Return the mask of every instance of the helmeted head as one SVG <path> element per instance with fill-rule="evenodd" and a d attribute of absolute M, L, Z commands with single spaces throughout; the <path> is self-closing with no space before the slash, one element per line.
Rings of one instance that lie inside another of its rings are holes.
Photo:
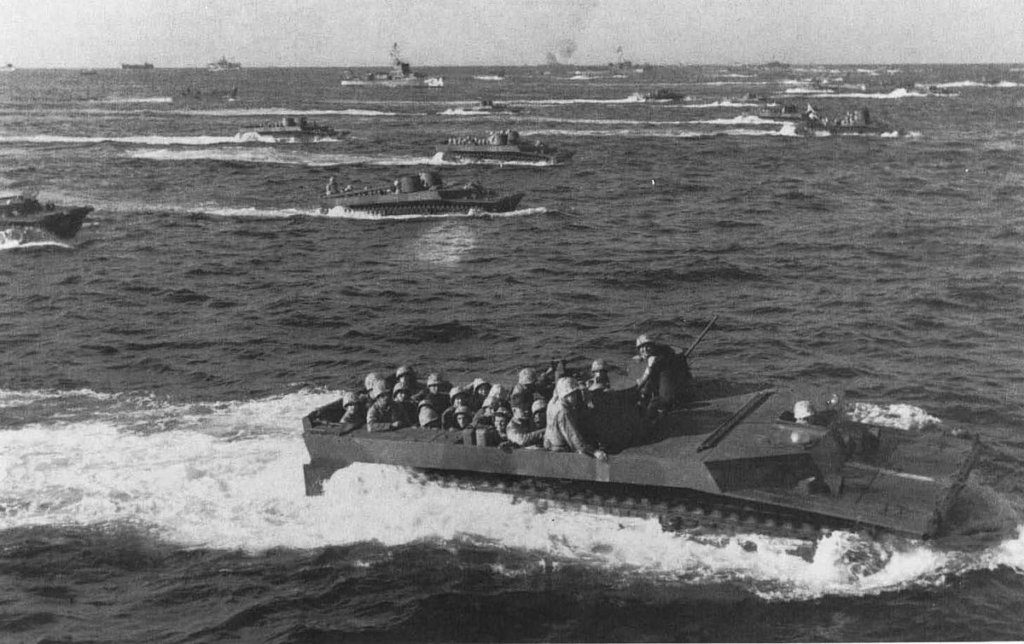
<path fill-rule="evenodd" d="M 591 369 L 592 373 L 607 371 L 607 366 L 605 360 L 601 359 L 597 359 L 592 362 Z"/>
<path fill-rule="evenodd" d="M 460 405 L 455 408 L 453 416 L 457 425 L 461 427 L 466 427 L 472 422 L 473 416 L 472 410 L 468 406 Z"/>
<path fill-rule="evenodd" d="M 427 387 L 436 386 L 440 386 L 442 383 L 441 375 L 435 372 L 428 375 L 426 382 Z"/>
<path fill-rule="evenodd" d="M 655 343 L 656 340 L 652 334 L 645 334 L 638 335 L 635 345 L 637 350 L 639 350 L 646 346 L 648 346 Z"/>
<path fill-rule="evenodd" d="M 471 391 L 476 395 L 485 397 L 491 388 L 491 384 L 482 378 L 475 378 L 471 384 Z"/>
<path fill-rule="evenodd" d="M 383 379 L 378 372 L 371 372 L 364 378 L 364 389 L 367 391 L 372 391 L 374 383 L 379 381 L 383 381 Z"/>
<path fill-rule="evenodd" d="M 500 384 L 495 384 L 488 392 L 483 404 L 484 407 L 488 407 L 494 409 L 498 405 L 507 399 L 506 393 L 504 387 Z"/>
<path fill-rule="evenodd" d="M 511 406 L 507 403 L 503 403 L 494 410 L 493 419 L 495 427 L 503 433 L 510 421 L 512 416 L 512 411 Z"/>
<path fill-rule="evenodd" d="M 418 424 L 422 427 L 432 427 L 438 425 L 440 421 L 440 417 L 437 411 L 427 398 L 419 403 L 418 410 Z"/>
<path fill-rule="evenodd" d="M 536 384 L 537 380 L 537 374 L 535 369 L 527 367 L 520 370 L 518 377 L 518 383 L 521 385 L 527 385 Z"/>
<path fill-rule="evenodd" d="M 449 396 L 452 403 L 456 407 L 468 398 L 469 392 L 464 387 L 454 386 L 450 391 Z"/>
<path fill-rule="evenodd" d="M 502 417 L 506 419 L 511 419 L 513 414 L 511 405 L 508 402 L 502 401 L 494 409 L 494 414 L 495 418 Z"/>
<path fill-rule="evenodd" d="M 574 393 L 579 391 L 579 384 L 575 377 L 569 376 L 562 376 L 556 383 L 554 393 L 555 396 L 563 401 L 567 401 Z"/>
<path fill-rule="evenodd" d="M 399 381 L 394 385 L 392 393 L 396 397 L 400 394 L 404 395 L 408 395 L 410 391 L 409 387 L 405 382 Z"/>
<path fill-rule="evenodd" d="M 534 400 L 531 406 L 531 414 L 546 413 L 547 404 L 543 399 Z"/>
<path fill-rule="evenodd" d="M 352 406 L 357 406 L 359 403 L 359 399 L 356 393 L 351 391 L 344 391 L 341 398 L 342 402 L 342 406 L 347 409 Z"/>
<path fill-rule="evenodd" d="M 401 379 L 404 377 L 415 380 L 416 375 L 414 371 L 410 366 L 406 365 L 401 365 L 396 371 L 395 375 L 397 379 Z"/>
<path fill-rule="evenodd" d="M 377 400 L 383 397 L 388 397 L 389 393 L 386 383 L 382 380 L 374 382 L 370 390 L 370 395 L 373 400 Z"/>

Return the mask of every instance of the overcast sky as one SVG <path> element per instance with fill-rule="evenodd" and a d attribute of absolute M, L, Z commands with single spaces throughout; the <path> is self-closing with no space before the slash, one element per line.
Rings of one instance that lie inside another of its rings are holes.
<path fill-rule="evenodd" d="M 151 62 L 159 67 L 197 67 L 224 56 L 248 66 L 386 66 L 391 43 L 398 42 L 406 59 L 414 65 L 530 65 L 543 63 L 549 51 L 568 64 L 603 64 L 617 59 L 617 46 L 628 60 L 655 64 L 754 63 L 776 60 L 791 63 L 1019 63 L 1024 61 L 1024 0 L 0 0 L 0 64 L 9 62 L 18 67 L 112 67 L 124 62 Z"/>

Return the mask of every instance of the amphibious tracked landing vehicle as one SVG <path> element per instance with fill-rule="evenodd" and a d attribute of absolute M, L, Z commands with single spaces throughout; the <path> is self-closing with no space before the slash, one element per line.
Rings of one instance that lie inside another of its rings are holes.
<path fill-rule="evenodd" d="M 630 516 L 657 517 L 667 530 L 750 532 L 813 539 L 822 531 L 841 529 L 924 538 L 942 536 L 944 519 L 973 466 L 978 447 L 977 440 L 937 431 L 909 431 L 856 422 L 837 405 L 798 420 L 799 400 L 775 389 L 747 389 L 747 393 L 733 394 L 720 388 L 702 384 L 691 401 L 667 413 L 654 426 L 641 422 L 636 389 L 609 391 L 595 397 L 583 418 L 608 454 L 603 461 L 583 454 L 514 447 L 507 443 L 491 446 L 474 445 L 462 432 L 448 432 L 412 427 L 384 433 L 370 433 L 363 428 L 342 434 L 340 402 L 319 408 L 303 418 L 303 436 L 312 461 L 304 466 L 307 495 L 321 494 L 323 482 L 337 470 L 356 462 L 395 465 L 418 470 L 425 479 L 448 485 L 515 495 L 543 506 L 552 505 Z"/>
<path fill-rule="evenodd" d="M 88 214 L 95 209 L 90 206 L 58 206 L 52 203 L 43 204 L 32 194 L 0 196 L 0 226 L 21 226 L 41 229 L 61 239 L 71 239 L 77 234 Z"/>
<path fill-rule="evenodd" d="M 810 104 L 797 123 L 797 133 L 807 135 L 816 135 L 821 134 L 840 135 L 855 134 L 859 135 L 870 134 L 879 135 L 889 133 L 900 134 L 899 130 L 888 124 L 873 120 L 867 107 L 849 111 L 840 117 L 833 118 L 821 117 Z"/>
<path fill-rule="evenodd" d="M 332 127 L 309 121 L 303 116 L 298 117 L 283 117 L 279 122 L 249 126 L 239 132 L 239 136 L 254 135 L 260 137 L 270 137 L 278 141 L 311 142 L 326 139 L 335 139 L 343 135 Z"/>
<path fill-rule="evenodd" d="M 522 162 L 556 165 L 568 162 L 576 152 L 571 150 L 561 150 L 543 143 L 522 141 L 518 132 L 514 130 L 499 132 L 491 132 L 485 137 L 455 137 L 448 139 L 446 143 L 437 146 L 436 151 L 444 161 L 455 162 L 497 163 Z"/>
<path fill-rule="evenodd" d="M 514 210 L 524 195 L 520 193 L 501 195 L 487 190 L 475 183 L 458 186 L 445 186 L 438 173 L 425 172 L 418 175 L 406 175 L 395 180 L 392 186 L 364 189 L 333 191 L 329 190 L 320 200 L 321 212 L 325 213 L 335 207 L 367 212 L 382 216 L 467 213 L 473 211 L 500 213 Z"/>

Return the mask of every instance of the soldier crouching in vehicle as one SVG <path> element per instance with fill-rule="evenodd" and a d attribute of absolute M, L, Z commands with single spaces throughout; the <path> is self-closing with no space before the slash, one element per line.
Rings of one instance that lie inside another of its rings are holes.
<path fill-rule="evenodd" d="M 530 413 L 519 407 L 512 407 L 513 418 L 509 423 L 506 432 L 508 440 L 521 447 L 538 446 L 542 445 L 545 432 L 544 427 L 537 427 Z M 540 405 L 542 413 L 546 409 L 543 401 L 537 401 Z"/>
<path fill-rule="evenodd" d="M 342 396 L 342 404 L 344 409 L 344 413 L 339 422 L 340 426 L 340 433 L 345 434 L 361 427 L 365 424 L 366 418 L 366 413 L 356 392 L 345 391 Z"/>
<path fill-rule="evenodd" d="M 637 383 L 640 396 L 640 405 L 645 412 L 645 418 L 650 421 L 656 420 L 662 414 L 687 396 L 692 383 L 692 377 L 685 354 L 675 352 L 670 346 L 655 341 L 653 337 L 647 334 L 641 334 L 635 342 L 639 357 L 645 361 L 645 371 Z"/>
<path fill-rule="evenodd" d="M 553 451 L 573 451 L 583 454 L 591 455 L 600 460 L 608 458 L 603 450 L 593 445 L 583 432 L 580 421 L 583 402 L 582 392 L 576 379 L 570 376 L 564 376 L 557 381 L 552 399 L 547 406 L 547 419 L 544 438 L 544 448 Z"/>
<path fill-rule="evenodd" d="M 591 369 L 591 376 L 586 383 L 588 391 L 606 391 L 610 389 L 611 385 L 606 361 L 602 359 L 597 359 L 592 362 Z"/>
<path fill-rule="evenodd" d="M 432 398 L 426 397 L 418 403 L 418 415 L 417 417 L 419 426 L 428 429 L 441 429 L 441 417 L 437 410 Z"/>
<path fill-rule="evenodd" d="M 534 429 L 542 430 L 546 428 L 546 418 L 547 402 L 542 399 L 537 399 L 531 404 L 529 412 L 533 425 Z"/>
<path fill-rule="evenodd" d="M 510 440 L 508 433 L 511 419 L 513 414 L 511 404 L 503 400 L 498 403 L 493 412 L 493 425 L 499 436 L 502 441 Z"/>
<path fill-rule="evenodd" d="M 407 426 L 400 417 L 401 412 L 396 413 L 396 408 L 393 404 L 387 385 L 382 379 L 373 384 L 370 394 L 373 403 L 367 411 L 366 424 L 368 432 L 378 432 L 395 430 Z"/>

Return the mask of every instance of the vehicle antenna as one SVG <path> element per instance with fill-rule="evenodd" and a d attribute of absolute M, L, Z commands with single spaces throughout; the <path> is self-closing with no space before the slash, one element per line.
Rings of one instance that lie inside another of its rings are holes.
<path fill-rule="evenodd" d="M 718 315 L 716 313 L 713 317 L 683 355 L 688 357 L 709 331 L 718 319 Z"/>

